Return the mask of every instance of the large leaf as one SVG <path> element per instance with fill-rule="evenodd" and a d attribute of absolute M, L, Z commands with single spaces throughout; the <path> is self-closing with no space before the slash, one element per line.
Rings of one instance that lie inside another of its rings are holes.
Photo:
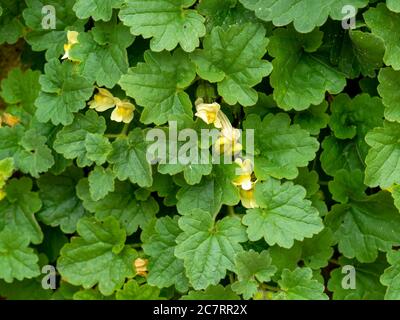
<path fill-rule="evenodd" d="M 199 38 L 205 35 L 204 17 L 200 16 L 194 9 L 188 9 L 197 1 L 193 0 L 131 0 L 126 1 L 119 14 L 120 19 L 128 26 L 131 27 L 131 33 L 135 35 L 142 35 L 145 39 L 152 38 L 150 44 L 152 50 L 158 52 L 165 49 L 169 51 L 173 50 L 179 43 L 184 51 L 191 52 L 199 45 Z"/>
<path fill-rule="evenodd" d="M 243 218 L 243 222 L 247 227 L 248 236 L 251 241 L 256 241 L 262 238 L 271 246 L 275 244 L 285 248 L 289 248 L 293 246 L 295 240 L 302 240 L 307 237 L 311 237 L 323 229 L 322 221 L 318 213 L 317 209 L 311 206 L 311 202 L 304 199 L 306 195 L 306 191 L 303 187 L 294 185 L 290 181 L 283 184 L 276 180 L 271 178 L 267 181 L 256 185 L 255 194 L 256 202 L 261 208 L 249 209 Z"/>
<path fill-rule="evenodd" d="M 57 59 L 53 59 L 45 65 L 45 74 L 40 76 L 41 91 L 36 103 L 37 108 L 36 115 L 40 122 L 46 122 L 50 121 L 55 125 L 61 124 L 68 125 L 73 122 L 73 114 L 86 107 L 86 102 L 92 95 L 94 88 L 91 81 L 77 73 L 76 69 L 72 63 L 67 61 L 61 64 Z"/>
<path fill-rule="evenodd" d="M 142 239 L 144 243 L 143 248 L 146 254 L 150 256 L 149 273 L 147 280 L 149 284 L 161 288 L 168 287 L 175 285 L 177 289 L 183 292 L 188 290 L 188 280 L 184 272 L 183 260 L 178 259 L 173 255 L 176 247 L 176 239 L 181 232 L 178 225 L 178 217 L 175 216 L 173 219 L 169 217 L 164 217 L 157 220 L 153 229 L 146 232 L 151 232 L 151 236 L 146 239 Z"/>
<path fill-rule="evenodd" d="M 195 67 L 186 54 L 180 50 L 176 50 L 172 55 L 168 52 L 154 53 L 150 51 L 146 51 L 144 55 L 145 63 L 140 63 L 135 67 L 130 69 L 128 73 L 121 78 L 120 83 L 121 87 L 125 90 L 128 95 L 135 99 L 137 103 L 145 108 L 141 116 L 141 121 L 146 124 L 153 122 L 158 125 L 168 121 L 169 116 L 185 114 L 192 116 L 192 104 L 188 95 L 183 90 L 191 84 L 195 77 Z"/>
<path fill-rule="evenodd" d="M 272 62 L 273 66 L 273 71 L 270 78 L 271 84 L 274 89 L 274 98 L 277 102 L 279 107 L 285 110 L 295 109 L 296 110 L 302 110 L 306 109 L 311 105 L 320 105 L 324 99 L 326 92 L 336 94 L 342 91 L 346 83 L 344 74 L 336 70 L 332 67 L 320 56 L 314 53 L 321 46 L 323 33 L 317 29 L 311 33 L 303 35 L 295 32 L 290 28 L 286 29 L 277 29 L 271 38 L 269 49 L 269 53 L 275 58 Z"/>
<path fill-rule="evenodd" d="M 63 278 L 73 285 L 81 285 L 86 289 L 92 288 L 94 285 L 98 284 L 100 292 L 104 295 L 111 295 L 114 291 L 122 286 L 126 278 L 134 276 L 133 262 L 137 256 L 137 252 L 128 246 L 125 246 L 126 234 L 124 230 L 120 228 L 118 221 L 114 217 L 109 217 L 101 221 L 96 220 L 93 218 L 82 218 L 78 223 L 77 229 L 80 236 L 72 238 L 71 242 L 63 247 L 60 257 L 57 264 L 57 268 Z"/>
<path fill-rule="evenodd" d="M 184 232 L 177 237 L 177 246 L 175 249 L 175 255 L 179 258 L 183 259 L 186 273 L 193 287 L 197 290 L 206 288 L 210 285 L 217 285 L 221 279 L 225 277 L 227 270 L 234 270 L 235 258 L 238 253 L 242 251 L 242 246 L 238 243 L 246 241 L 245 229 L 237 218 L 227 217 L 219 221 L 214 221 L 211 215 L 207 212 L 197 209 L 190 214 L 179 219 L 179 226 Z"/>
<path fill-rule="evenodd" d="M 271 21 L 276 26 L 283 26 L 293 22 L 295 29 L 302 33 L 307 33 L 312 31 L 315 27 L 323 25 L 329 16 L 340 21 L 343 18 L 342 9 L 345 5 L 350 5 L 356 8 L 363 8 L 368 4 L 368 0 L 326 0 L 322 1 L 318 0 L 239 0 L 243 5 L 249 9 L 255 11 L 257 17 L 265 21 Z"/>
<path fill-rule="evenodd" d="M 265 28 L 256 24 L 246 24 L 242 25 L 233 25 L 226 29 L 219 27 L 214 28 L 209 36 L 205 38 L 203 45 L 204 48 L 195 52 L 191 55 L 191 59 L 196 63 L 198 73 L 202 78 L 214 83 L 218 82 L 218 92 L 228 104 L 233 105 L 238 103 L 244 106 L 254 105 L 257 101 L 258 97 L 257 93 L 252 87 L 261 82 L 262 78 L 268 75 L 272 70 L 271 64 L 267 61 L 262 59 L 266 52 L 266 48 L 268 41 L 265 37 Z"/>
<path fill-rule="evenodd" d="M 261 121 L 260 117 L 256 115 L 249 115 L 244 122 L 244 129 L 249 130 L 254 130 L 255 164 L 255 173 L 258 179 L 264 180 L 271 176 L 278 178 L 294 179 L 298 174 L 298 167 L 303 167 L 307 165 L 309 161 L 315 158 L 315 154 L 319 147 L 318 141 L 305 130 L 301 129 L 299 125 L 291 125 L 290 117 L 286 114 L 280 113 L 276 115 L 269 114 Z"/>

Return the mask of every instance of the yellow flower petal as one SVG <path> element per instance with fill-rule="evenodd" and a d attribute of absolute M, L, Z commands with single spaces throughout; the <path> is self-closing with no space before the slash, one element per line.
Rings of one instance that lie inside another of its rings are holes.
<path fill-rule="evenodd" d="M 239 187 L 244 190 L 250 190 L 253 186 L 252 178 L 253 170 L 253 165 L 250 159 L 245 159 L 243 162 L 243 160 L 239 158 L 234 161 L 239 165 L 239 175 L 233 182 L 233 184 Z"/>
<path fill-rule="evenodd" d="M 146 276 L 147 276 L 148 269 L 147 268 L 148 264 L 148 260 L 147 259 L 143 259 L 139 258 L 134 261 L 134 265 L 136 272 L 137 275 Z"/>
<path fill-rule="evenodd" d="M 68 43 L 64 45 L 64 49 L 65 53 L 62 58 L 63 59 L 70 59 L 69 53 L 73 46 L 74 45 L 79 43 L 78 39 L 79 33 L 76 31 L 68 31 L 67 34 Z"/>
<path fill-rule="evenodd" d="M 11 127 L 13 127 L 20 123 L 20 119 L 19 118 L 8 113 L 4 112 L 2 116 L 1 117 L 1 122 Z"/>
<path fill-rule="evenodd" d="M 80 32 L 74 31 L 68 31 L 67 34 L 68 44 L 74 45 L 75 44 L 79 43 L 78 39 L 79 33 Z"/>
<path fill-rule="evenodd" d="M 222 127 L 219 116 L 218 115 L 220 112 L 220 106 L 219 104 L 215 102 L 210 104 L 204 103 L 202 99 L 200 98 L 195 102 L 197 113 L 194 115 L 202 119 L 205 123 L 210 124 L 215 124 L 213 125 L 217 128 L 221 128 Z"/>
<path fill-rule="evenodd" d="M 119 99 L 114 97 L 109 91 L 103 88 L 98 88 L 98 93 L 96 94 L 95 95 L 93 100 L 89 102 L 89 108 L 94 109 L 98 112 L 103 112 L 109 109 L 114 107 L 120 100 Z"/>
<path fill-rule="evenodd" d="M 243 206 L 244 207 L 248 209 L 257 208 L 258 206 L 255 199 L 254 192 L 254 185 L 253 188 L 249 190 L 246 190 L 240 189 L 240 192 L 241 202 Z"/>
<path fill-rule="evenodd" d="M 6 194 L 1 188 L 0 190 L 0 201 L 4 199 L 6 195 Z"/>
<path fill-rule="evenodd" d="M 130 123 L 133 120 L 134 116 L 134 112 L 135 108 L 134 105 L 126 101 L 121 101 L 121 102 L 117 104 L 116 108 L 113 111 L 111 116 L 111 120 L 118 122 Z"/>

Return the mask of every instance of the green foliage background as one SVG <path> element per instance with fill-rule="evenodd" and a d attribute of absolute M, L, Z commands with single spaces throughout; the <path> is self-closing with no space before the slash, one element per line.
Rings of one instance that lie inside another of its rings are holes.
<path fill-rule="evenodd" d="M 77 0 L 0 0 L 0 44 L 24 41 L 21 67 L 12 69 L 1 83 L 1 94 L 6 112 L 20 118 L 20 125 L 0 127 L 0 187 L 7 195 L 0 202 L 0 296 L 9 299 L 384 299 L 400 299 L 400 68 L 400 6 L 397 0 Z M 194 102 L 199 96 L 219 103 L 236 127 L 255 130 L 255 174 L 258 180 L 255 195 L 259 208 L 246 210 L 241 204 L 238 189 L 232 185 L 232 166 L 226 165 L 150 165 L 146 160 L 145 132 L 150 128 L 159 127 L 168 130 L 168 121 L 176 120 L 184 127 L 198 130 L 205 125 L 194 117 Z M 134 120 L 128 128 L 111 121 L 109 112 L 100 114 L 87 108 L 97 86 L 107 88 L 122 99 L 129 98 L 137 107 Z M 57 290 L 43 290 L 41 267 L 48 264 L 57 266 Z M 344 30 L 341 23 L 343 5 L 358 7 L 356 29 Z M 68 30 L 79 31 L 79 43 L 69 52 L 73 61 L 61 61 Z M 55 30 L 44 30 L 42 8 L 46 5 L 55 6 L 57 18 Z M 345 289 L 342 285 L 344 265 L 355 266 L 356 289 Z M 133 263 L 138 257 L 149 260 L 147 277 L 137 275 Z"/>

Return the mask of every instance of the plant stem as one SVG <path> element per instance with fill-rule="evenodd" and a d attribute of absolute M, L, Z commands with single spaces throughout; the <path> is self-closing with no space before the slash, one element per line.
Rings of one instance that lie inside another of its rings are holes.
<path fill-rule="evenodd" d="M 267 290 L 276 292 L 283 291 L 280 288 L 272 286 L 265 284 L 261 284 L 262 288 Z"/>
<path fill-rule="evenodd" d="M 113 139 L 114 138 L 126 137 L 129 129 L 130 124 L 128 123 L 129 124 L 124 124 L 123 128 L 121 132 L 122 133 L 116 134 L 105 134 L 105 137 Z"/>
<path fill-rule="evenodd" d="M 229 215 L 231 216 L 235 216 L 235 214 L 236 216 L 235 211 L 233 206 L 227 206 L 227 210 Z"/>

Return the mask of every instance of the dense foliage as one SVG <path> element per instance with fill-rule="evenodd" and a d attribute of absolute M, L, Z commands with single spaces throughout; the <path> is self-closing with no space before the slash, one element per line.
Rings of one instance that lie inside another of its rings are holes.
<path fill-rule="evenodd" d="M 18 299 L 400 299 L 400 101 L 400 1 L 394 0 L 21 0 L 0 0 L 0 48 L 18 44 L 22 49 L 19 65 L 7 72 L 1 82 L 0 139 L 0 298 Z M 173 122 L 179 130 L 218 129 L 221 135 L 214 145 L 197 144 L 198 151 L 219 149 L 217 154 L 234 156 L 240 151 L 243 156 L 232 163 L 159 163 L 149 162 L 147 134 L 155 128 L 167 134 L 165 143 L 171 147 Z M 42 286 L 49 275 L 47 265 L 55 266 L 57 276 L 54 290 Z M 254 133 L 254 148 L 237 138 L 238 130 Z M 347 6 L 358 10 L 354 24 L 342 9 Z"/>

